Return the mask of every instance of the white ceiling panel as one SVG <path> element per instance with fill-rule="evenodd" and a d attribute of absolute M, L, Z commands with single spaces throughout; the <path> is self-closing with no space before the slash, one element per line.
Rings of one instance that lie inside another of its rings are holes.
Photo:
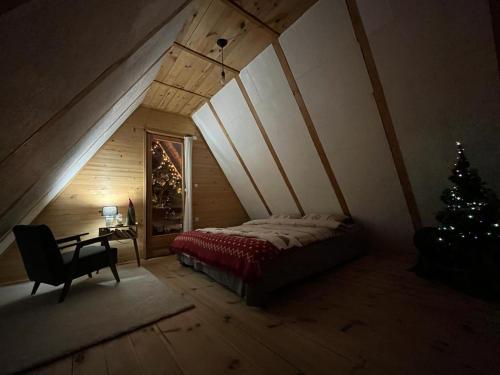
<path fill-rule="evenodd" d="M 200 130 L 213 154 L 245 209 L 251 219 L 265 218 L 269 216 L 266 209 L 254 188 L 230 144 L 220 127 L 208 104 L 205 104 L 196 112 L 192 115 L 193 120 Z"/>
<path fill-rule="evenodd" d="M 306 213 L 331 212 L 338 213 L 342 212 L 335 193 L 326 173 L 289 85 L 273 47 L 269 46 L 246 67 L 241 71 L 241 79 L 258 114 L 273 146 L 294 189 L 303 208 Z"/>
<path fill-rule="evenodd" d="M 232 80 L 212 98 L 212 103 L 228 133 L 250 172 L 266 202 L 273 213 L 299 213 L 298 209 L 263 138 L 250 110 L 235 80 Z"/>
<path fill-rule="evenodd" d="M 345 1 L 341 0 L 320 0 L 280 37 L 280 41 L 324 147 L 353 216 L 366 225 L 377 238 L 388 240 L 396 245 L 408 245 L 413 232 L 411 221 L 374 98 L 372 89 L 359 45 L 356 40 Z"/>

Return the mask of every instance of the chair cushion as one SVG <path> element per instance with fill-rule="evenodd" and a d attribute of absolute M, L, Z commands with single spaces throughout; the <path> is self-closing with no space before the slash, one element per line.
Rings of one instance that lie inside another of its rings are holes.
<path fill-rule="evenodd" d="M 107 254 L 105 252 L 106 250 L 104 246 L 86 246 L 80 249 L 79 258 L 81 260 L 88 257 L 102 253 L 105 255 Z M 74 251 L 70 251 L 72 252 L 63 253 L 62 255 L 63 257 L 63 261 L 65 265 L 70 263 L 71 262 L 74 255 Z M 116 252 L 116 248 L 111 248 L 113 252 Z"/>
<path fill-rule="evenodd" d="M 109 257 L 104 246 L 85 246 L 80 251 L 79 258 L 76 269 L 73 269 L 71 262 L 75 251 L 63 254 L 64 265 L 67 272 L 72 272 L 73 279 L 109 266 Z M 110 248 L 114 264 L 117 260 L 117 248 Z"/>

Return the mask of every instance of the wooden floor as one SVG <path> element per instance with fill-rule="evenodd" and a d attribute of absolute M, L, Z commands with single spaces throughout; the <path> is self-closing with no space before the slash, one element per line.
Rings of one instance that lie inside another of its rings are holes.
<path fill-rule="evenodd" d="M 34 371 L 39 374 L 296 374 L 500 374 L 500 306 L 471 298 L 447 288 L 418 278 L 406 270 L 411 263 L 410 258 L 381 258 L 372 255 L 286 290 L 265 310 L 247 307 L 237 296 L 204 276 L 181 266 L 171 257 L 148 262 L 146 267 L 168 285 L 180 291 L 196 305 L 194 309 L 140 330 L 91 348 Z"/>

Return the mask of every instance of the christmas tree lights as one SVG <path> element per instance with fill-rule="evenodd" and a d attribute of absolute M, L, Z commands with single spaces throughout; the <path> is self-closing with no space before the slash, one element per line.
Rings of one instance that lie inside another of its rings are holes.
<path fill-rule="evenodd" d="M 457 159 L 452 170 L 452 174 L 449 178 L 453 185 L 441 194 L 441 199 L 447 206 L 437 214 L 436 219 L 441 223 L 438 227 L 439 233 L 437 240 L 441 245 L 446 246 L 453 250 L 469 251 L 473 249 L 477 249 L 486 244 L 500 239 L 500 226 L 499 201 L 492 190 L 485 187 L 476 170 L 471 169 L 465 154 L 463 145 L 457 141 Z"/>
<path fill-rule="evenodd" d="M 152 192 L 152 202 L 154 207 L 164 209 L 165 215 L 166 217 L 175 215 L 175 210 L 172 203 L 176 201 L 182 202 L 182 177 L 159 142 L 154 141 L 151 148 L 152 154 L 152 183 L 153 187 Z"/>

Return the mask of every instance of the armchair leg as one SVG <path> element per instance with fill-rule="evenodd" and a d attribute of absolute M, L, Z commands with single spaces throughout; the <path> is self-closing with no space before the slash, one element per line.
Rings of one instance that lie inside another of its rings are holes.
<path fill-rule="evenodd" d="M 35 283 L 32 290 L 31 295 L 35 295 L 40 285 L 40 282 L 35 282 Z"/>
<path fill-rule="evenodd" d="M 116 264 L 112 261 L 111 260 L 109 266 L 111 270 L 116 281 L 116 282 L 120 282 L 120 279 L 116 268 Z"/>
<path fill-rule="evenodd" d="M 71 277 L 67 279 L 65 283 L 62 291 L 60 295 L 59 300 L 58 302 L 61 303 L 64 301 L 68 293 L 72 283 L 72 279 Z"/>

